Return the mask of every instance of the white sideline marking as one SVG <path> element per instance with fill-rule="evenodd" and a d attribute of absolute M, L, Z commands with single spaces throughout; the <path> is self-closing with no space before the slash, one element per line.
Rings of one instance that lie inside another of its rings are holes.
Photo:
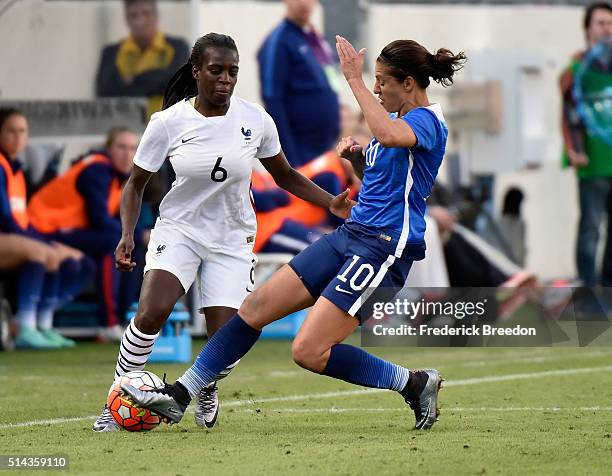
<path fill-rule="evenodd" d="M 475 361 L 470 361 L 459 364 L 459 367 L 465 367 L 469 368 L 476 367 L 483 367 L 500 364 L 523 363 L 539 363 L 557 361 L 568 360 L 576 357 L 573 355 L 543 355 L 533 354 L 530 356 L 529 354 L 521 357 L 509 357 L 498 359 L 491 359 Z M 580 353 L 580 358 L 589 357 L 594 357 L 609 356 L 610 352 L 604 352 L 600 350 Z"/>
<path fill-rule="evenodd" d="M 0 425 L 0 429 L 4 429 L 35 426 L 51 425 L 60 424 L 68 422 L 80 421 L 84 420 L 93 419 L 97 418 L 100 415 L 94 415 L 92 416 L 75 417 L 65 418 L 61 418 L 42 420 L 37 420 L 33 421 L 16 423 L 4 424 Z"/>
<path fill-rule="evenodd" d="M 552 412 L 567 412 L 576 411 L 587 412 L 612 411 L 612 406 L 598 407 L 575 407 L 571 408 L 567 407 L 446 407 L 442 406 L 441 408 L 445 413 L 450 412 L 530 412 L 539 411 L 543 412 L 547 411 Z M 367 412 L 371 413 L 382 412 L 406 412 L 405 407 L 391 408 L 340 408 L 332 407 L 330 408 L 286 408 L 264 409 L 260 412 L 277 413 L 324 413 Z M 258 410 L 248 409 L 235 410 L 238 413 L 256 413 Z"/>
<path fill-rule="evenodd" d="M 612 366 L 602 366 L 600 367 L 592 367 L 554 370 L 527 373 L 523 373 L 495 376 L 481 377 L 445 382 L 444 386 L 448 387 L 453 386 L 460 386 L 492 382 L 501 382 L 511 380 L 518 380 L 542 377 L 571 375 L 583 373 L 602 372 L 608 372 L 612 371 Z"/>
<path fill-rule="evenodd" d="M 602 372 L 612 372 L 612 366 L 603 366 L 599 367 L 590 367 L 563 369 L 538 372 L 479 377 L 445 382 L 444 387 L 472 385 L 482 383 L 488 383 L 556 376 L 562 376 L 585 373 Z M 377 389 L 359 389 L 361 390 L 327 392 L 322 393 L 263 398 L 254 400 L 234 400 L 223 403 L 223 407 L 237 407 L 252 404 L 295 401 L 331 398 L 343 396 L 350 396 L 367 395 L 384 392 L 389 390 Z M 4 424 L 0 424 L 0 430 L 13 428 L 61 424 L 62 423 L 96 419 L 97 415 L 89 416 L 53 419 Z M 591 410 L 606 409 L 610 407 L 580 407 Z M 532 407 L 520 407 L 528 409 Z M 533 407 L 539 409 L 544 407 Z"/>

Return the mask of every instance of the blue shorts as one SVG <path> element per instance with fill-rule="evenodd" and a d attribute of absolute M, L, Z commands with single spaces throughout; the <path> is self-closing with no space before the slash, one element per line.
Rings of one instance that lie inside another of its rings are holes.
<path fill-rule="evenodd" d="M 300 278 L 314 299 L 323 296 L 351 315 L 357 317 L 362 321 L 366 320 L 371 316 L 364 316 L 360 311 L 375 290 L 379 288 L 394 289 L 393 295 L 403 287 L 414 259 L 421 259 L 424 255 L 424 246 L 411 258 L 393 256 L 398 242 L 387 235 L 352 222 L 347 222 L 331 233 L 324 236 L 297 255 L 289 264 Z"/>

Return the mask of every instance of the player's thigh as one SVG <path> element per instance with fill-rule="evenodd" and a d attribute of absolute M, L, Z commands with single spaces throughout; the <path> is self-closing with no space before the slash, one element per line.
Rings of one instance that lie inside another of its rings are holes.
<path fill-rule="evenodd" d="M 336 276 L 346 259 L 344 253 L 349 241 L 345 228 L 341 227 L 322 237 L 302 251 L 291 260 L 289 265 L 314 299 L 318 298 L 329 283 Z"/>
<path fill-rule="evenodd" d="M 240 316 L 253 328 L 260 329 L 266 325 L 293 313 L 311 306 L 315 301 L 315 299 L 295 272 L 289 265 L 284 265 L 267 280 L 263 285 L 247 296 L 239 311 Z"/>
<path fill-rule="evenodd" d="M 0 234 L 0 268 L 5 269 L 9 269 L 17 267 L 28 261 L 38 262 L 46 267 L 52 251 L 49 246 L 42 242 L 24 236 L 13 234 Z"/>
<path fill-rule="evenodd" d="M 156 227 L 152 232 L 148 247 L 143 281 L 136 318 L 137 327 L 144 333 L 155 333 L 163 326 L 178 299 L 189 290 L 195 278 L 202 260 L 197 245 L 179 231 L 169 227 Z"/>
<path fill-rule="evenodd" d="M 353 332 L 359 324 L 358 319 L 352 316 L 322 295 L 316 302 L 301 327 L 293 343 L 293 349 L 294 359 L 308 361 L 308 360 L 321 361 L 321 357 L 325 357 L 324 362 L 328 361 L 326 354 L 332 346 L 341 342 Z"/>

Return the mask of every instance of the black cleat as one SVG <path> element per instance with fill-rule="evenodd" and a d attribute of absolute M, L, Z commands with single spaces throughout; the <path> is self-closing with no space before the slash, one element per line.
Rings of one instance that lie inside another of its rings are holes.
<path fill-rule="evenodd" d="M 443 380 L 436 369 L 426 369 L 412 372 L 411 379 L 414 378 L 419 382 L 418 389 L 411 388 L 411 393 L 406 392 L 402 392 L 406 402 L 414 412 L 416 421 L 415 425 L 415 429 L 430 429 L 438 419 L 439 413 L 437 402 L 438 393 Z"/>

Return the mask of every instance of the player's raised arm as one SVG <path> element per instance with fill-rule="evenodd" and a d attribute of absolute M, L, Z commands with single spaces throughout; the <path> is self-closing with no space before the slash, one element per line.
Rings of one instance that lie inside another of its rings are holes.
<path fill-rule="evenodd" d="M 261 163 L 272 176 L 278 186 L 298 197 L 314 204 L 328 209 L 337 216 L 341 218 L 348 218 L 350 215 L 350 210 L 357 203 L 348 198 L 348 189 L 335 197 L 327 192 L 296 170 L 291 167 L 282 151 L 274 156 L 268 158 L 260 159 Z"/>
<path fill-rule="evenodd" d="M 417 139 L 413 130 L 405 121 L 392 119 L 380 103 L 367 87 L 363 79 L 363 63 L 366 51 L 364 47 L 358 53 L 351 43 L 341 36 L 336 36 L 336 47 L 342 71 L 364 115 L 366 121 L 372 133 L 383 147 L 412 147 L 416 145 Z"/>

